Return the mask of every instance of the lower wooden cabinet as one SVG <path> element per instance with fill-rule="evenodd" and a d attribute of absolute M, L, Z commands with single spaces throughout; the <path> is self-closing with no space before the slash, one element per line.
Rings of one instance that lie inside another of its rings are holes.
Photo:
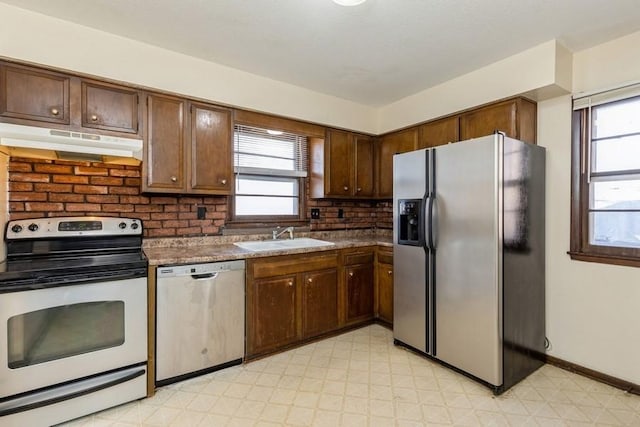
<path fill-rule="evenodd" d="M 261 353 L 285 346 L 297 340 L 298 336 L 297 306 L 296 301 L 297 285 L 295 276 L 286 276 L 273 279 L 261 279 L 254 282 L 252 288 L 252 333 L 251 342 L 252 352 Z"/>
<path fill-rule="evenodd" d="M 345 251 L 343 254 L 343 272 L 345 303 L 345 322 L 347 325 L 361 322 L 372 319 L 374 314 L 373 294 L 374 282 L 374 251 L 370 248 L 366 248 L 353 251 Z"/>
<path fill-rule="evenodd" d="M 376 318 L 389 324 L 393 324 L 393 254 L 391 248 L 378 249 L 377 255 L 376 274 L 374 296 L 375 314 Z"/>
<path fill-rule="evenodd" d="M 298 255 L 261 258 L 247 261 L 246 300 L 247 321 L 246 326 L 246 357 L 252 358 L 273 352 L 300 341 L 333 331 L 339 327 L 338 262 L 338 251 L 330 251 Z"/>
<path fill-rule="evenodd" d="M 338 279 L 337 268 L 332 268 L 327 270 L 310 272 L 304 274 L 300 289 L 302 289 L 302 332 L 303 338 L 310 338 L 338 328 Z"/>
<path fill-rule="evenodd" d="M 339 329 L 364 324 L 377 318 L 390 325 L 393 320 L 392 252 L 389 247 L 377 252 L 374 246 L 360 248 L 337 250 L 288 256 L 276 256 L 247 260 L 246 285 L 246 357 L 250 359 L 271 353 Z"/>

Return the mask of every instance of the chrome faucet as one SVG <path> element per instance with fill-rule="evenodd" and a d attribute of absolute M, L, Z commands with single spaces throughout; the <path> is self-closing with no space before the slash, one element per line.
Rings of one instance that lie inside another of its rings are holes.
<path fill-rule="evenodd" d="M 291 226 L 286 228 L 279 232 L 278 233 L 279 226 L 278 229 L 272 231 L 272 236 L 273 240 L 279 239 L 278 238 L 278 237 L 287 232 L 289 233 L 289 237 L 290 239 L 294 239 L 293 230 L 294 232 L 294 227 Z"/>

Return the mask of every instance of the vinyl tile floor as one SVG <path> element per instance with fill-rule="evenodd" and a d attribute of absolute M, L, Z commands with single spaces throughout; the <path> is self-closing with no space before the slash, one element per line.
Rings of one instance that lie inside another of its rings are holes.
<path fill-rule="evenodd" d="M 640 426 L 640 396 L 630 394 L 549 365 L 544 366 L 501 396 L 494 396 L 490 390 L 460 374 L 393 344 L 392 331 L 378 325 L 372 325 L 256 361 L 159 388 L 155 396 L 107 410 L 64 424 L 68 426 L 258 426 L 262 427 L 289 426 L 418 426 L 441 425 L 474 426 Z"/>

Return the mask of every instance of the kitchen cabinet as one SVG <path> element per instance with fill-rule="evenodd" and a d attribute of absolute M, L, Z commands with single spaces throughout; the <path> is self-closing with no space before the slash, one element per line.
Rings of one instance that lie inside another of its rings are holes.
<path fill-rule="evenodd" d="M 86 80 L 81 81 L 81 113 L 82 127 L 124 133 L 135 134 L 139 133 L 140 110 L 139 105 L 139 93 L 134 89 Z"/>
<path fill-rule="evenodd" d="M 536 143 L 536 104 L 524 98 L 516 98 L 504 101 L 478 108 L 460 115 L 460 140 L 464 140 L 488 135 L 495 132 L 496 130 L 504 132 L 507 136 L 527 142 L 532 143 Z"/>
<path fill-rule="evenodd" d="M 6 63 L 0 63 L 0 116 L 3 121 L 18 124 L 47 127 L 90 133 L 115 133 L 128 136 L 140 134 L 140 126 L 141 110 L 139 101 L 140 92 L 133 88 L 87 79 L 37 68 Z"/>
<path fill-rule="evenodd" d="M 418 128 L 412 128 L 384 135 L 379 138 L 377 146 L 377 196 L 381 198 L 391 198 L 393 191 L 393 154 L 411 151 L 417 149 L 418 139 Z"/>
<path fill-rule="evenodd" d="M 372 137 L 339 130 L 329 129 L 325 139 L 315 139 L 310 142 L 310 152 L 312 171 L 310 179 L 311 198 L 331 197 L 340 198 L 372 198 L 374 194 L 374 142 Z"/>
<path fill-rule="evenodd" d="M 370 248 L 366 248 L 350 251 L 343 251 L 343 275 L 345 306 L 344 317 L 345 324 L 349 325 L 366 321 L 374 318 L 374 306 L 373 302 L 374 286 L 374 251 Z"/>
<path fill-rule="evenodd" d="M 393 253 L 391 248 L 384 247 L 377 250 L 376 273 L 374 295 L 375 317 L 380 320 L 389 324 L 393 324 Z"/>
<path fill-rule="evenodd" d="M 326 270 L 304 273 L 301 284 L 302 292 L 302 320 L 303 338 L 310 338 L 335 329 L 338 327 L 338 315 L 337 311 L 338 305 L 338 277 L 336 268 L 331 268 Z"/>
<path fill-rule="evenodd" d="M 5 121 L 20 124 L 38 125 L 38 123 L 27 123 L 32 121 L 39 122 L 41 126 L 48 124 L 57 124 L 70 125 L 70 107 L 69 98 L 71 77 L 63 74 L 22 66 L 5 63 L 0 63 L 0 114 Z"/>
<path fill-rule="evenodd" d="M 186 132 L 185 117 L 186 101 L 179 98 L 162 95 L 150 94 L 147 98 L 147 126 L 145 150 L 145 161 L 143 165 L 143 191 L 178 192 L 184 192 L 187 188 L 185 173 L 185 136 Z"/>
<path fill-rule="evenodd" d="M 232 128 L 231 111 L 205 104 L 191 103 L 184 99 L 165 95 L 149 94 L 147 98 L 147 128 L 145 152 L 146 160 L 143 165 L 144 173 L 143 192 L 204 194 L 230 194 L 233 182 L 231 144 L 232 140 Z"/>
<path fill-rule="evenodd" d="M 260 356 L 335 330 L 339 327 L 338 258 L 338 251 L 325 251 L 313 253 L 288 256 L 278 256 L 247 260 L 247 292 L 246 305 L 247 321 L 247 337 L 246 352 L 248 358 Z"/>
<path fill-rule="evenodd" d="M 298 309 L 297 298 L 298 288 L 295 275 L 256 280 L 252 285 L 252 299 L 251 303 L 252 315 L 250 348 L 248 352 L 258 354 L 286 346 L 298 340 Z"/>
<path fill-rule="evenodd" d="M 418 148 L 429 148 L 453 142 L 459 141 L 459 122 L 460 118 L 457 116 L 452 116 L 425 123 L 419 127 L 419 135 Z"/>

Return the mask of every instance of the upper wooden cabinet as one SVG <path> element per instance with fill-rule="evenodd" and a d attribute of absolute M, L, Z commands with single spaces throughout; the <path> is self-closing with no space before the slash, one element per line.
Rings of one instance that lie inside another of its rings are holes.
<path fill-rule="evenodd" d="M 139 116 L 140 112 L 139 103 L 139 93 L 134 89 L 90 81 L 82 80 L 81 85 L 81 112 L 82 126 L 86 128 L 92 128 L 124 133 L 139 134 Z"/>
<path fill-rule="evenodd" d="M 4 118 L 17 120 L 4 120 L 19 123 L 23 121 L 34 121 L 68 125 L 70 121 L 70 109 L 69 98 L 71 77 L 61 74 L 22 66 L 0 63 L 0 114 Z"/>
<path fill-rule="evenodd" d="M 191 189 L 198 192 L 206 192 L 212 194 L 227 194 L 231 192 L 233 178 L 232 159 L 232 122 L 230 110 L 199 104 L 191 104 L 191 111 L 190 160 Z"/>
<path fill-rule="evenodd" d="M 419 128 L 419 137 L 418 148 L 429 148 L 446 144 L 450 142 L 455 142 L 459 140 L 459 116 L 452 116 L 423 124 Z"/>
<path fill-rule="evenodd" d="M 3 121 L 18 124 L 59 128 L 91 133 L 125 134 L 130 137 L 141 133 L 140 124 L 141 117 L 140 92 L 133 88 L 85 79 L 70 75 L 43 70 L 36 68 L 5 63 L 0 63 L 0 116 Z"/>
<path fill-rule="evenodd" d="M 526 142 L 532 143 L 536 143 L 536 103 L 523 98 L 515 98 L 510 100 L 505 101 L 479 108 L 469 112 L 465 113 L 460 116 L 460 140 L 464 140 L 488 135 L 497 131 L 502 131 L 509 137 L 519 139 Z"/>
<path fill-rule="evenodd" d="M 230 194 L 232 185 L 232 157 L 231 153 L 232 133 L 231 111 L 204 104 L 188 103 L 185 99 L 150 93 L 147 98 L 147 127 L 145 153 L 143 191 L 148 192 L 209 194 Z M 187 109 L 191 114 L 186 114 Z"/>
<path fill-rule="evenodd" d="M 384 135 L 378 140 L 377 151 L 377 196 L 383 198 L 391 198 L 393 190 L 393 154 L 411 151 L 417 149 L 418 139 L 418 128 L 412 128 Z"/>
<path fill-rule="evenodd" d="M 372 198 L 374 194 L 374 142 L 372 138 L 367 136 L 339 130 L 328 129 L 325 140 L 319 139 L 310 139 L 311 170 L 310 185 L 312 198 L 332 197 L 341 198 Z"/>

